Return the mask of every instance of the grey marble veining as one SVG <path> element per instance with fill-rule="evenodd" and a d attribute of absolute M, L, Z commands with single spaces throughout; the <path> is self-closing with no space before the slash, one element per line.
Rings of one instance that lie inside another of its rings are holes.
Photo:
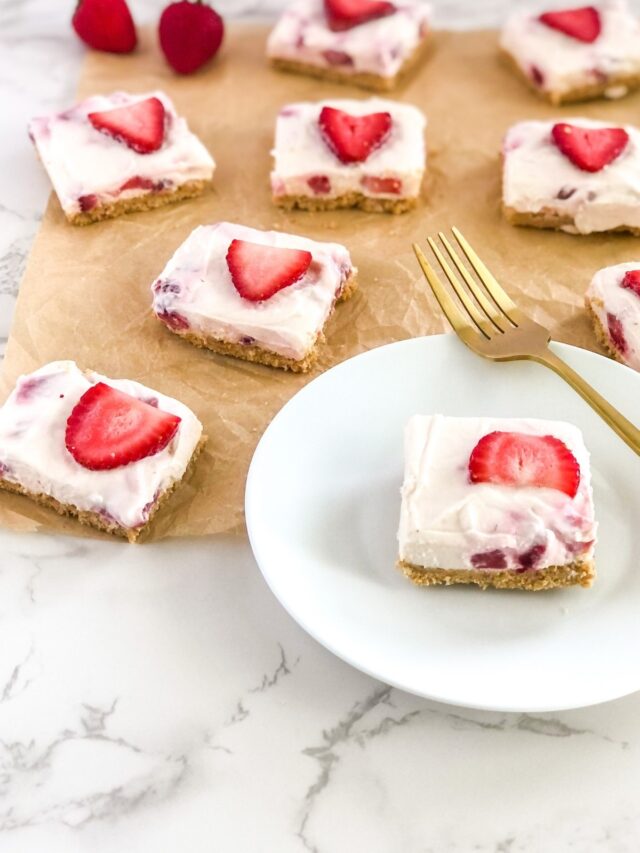
<path fill-rule="evenodd" d="M 353 670 L 313 642 L 286 614 L 264 584 L 246 543 L 228 538 L 127 548 L 113 543 L 0 533 L 0 853 L 305 853 L 501 853 L 628 852 L 640 849 L 640 695 L 602 706 L 554 715 L 498 714 L 450 708 L 409 696 Z M 49 191 L 24 134 L 28 117 L 71 101 L 84 50 L 69 33 L 70 5 L 41 0 L 0 0 L 0 80 L 2 133 L 0 144 L 0 342 L 6 339 L 18 284 Z M 502 0 L 434 2 L 438 26 L 492 26 L 515 4 Z M 229 0 L 215 4 L 223 14 L 271 16 L 283 5 L 275 0 Z M 138 21 L 152 21 L 162 4 L 149 0 L 131 0 Z"/>

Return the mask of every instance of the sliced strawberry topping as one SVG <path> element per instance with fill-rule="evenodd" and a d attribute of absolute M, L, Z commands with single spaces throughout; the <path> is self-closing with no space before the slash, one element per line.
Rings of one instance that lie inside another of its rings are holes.
<path fill-rule="evenodd" d="M 539 15 L 539 20 L 548 27 L 555 29 L 574 39 L 587 43 L 593 43 L 601 33 L 601 21 L 599 11 L 594 6 L 587 6 L 572 9 L 549 12 Z"/>
<path fill-rule="evenodd" d="M 397 10 L 394 4 L 385 0 L 324 0 L 325 12 L 329 28 L 334 31 L 343 31 L 375 19 L 394 14 Z"/>
<path fill-rule="evenodd" d="M 469 461 L 469 476 L 472 483 L 492 483 L 510 486 L 532 486 L 556 489 L 572 497 L 576 494 L 580 480 L 580 468 L 573 454 L 562 441 L 552 435 L 536 436 L 523 433 L 495 431 L 484 436 L 473 449 Z"/>
<path fill-rule="evenodd" d="M 65 439 L 66 448 L 80 465 L 91 470 L 103 470 L 117 468 L 155 454 L 164 449 L 175 435 L 181 419 L 131 396 L 100 381 L 85 392 L 73 409 L 67 421 Z"/>
<path fill-rule="evenodd" d="M 636 270 L 631 270 L 626 272 L 621 283 L 622 287 L 632 290 L 636 295 L 640 296 L 640 269 Z"/>
<path fill-rule="evenodd" d="M 361 183 L 364 188 L 373 193 L 388 194 L 400 194 L 402 190 L 402 182 L 398 179 L 389 177 L 385 178 L 374 176 L 363 176 Z"/>
<path fill-rule="evenodd" d="M 307 272 L 312 260 L 311 252 L 298 249 L 276 247 L 242 240 L 234 239 L 229 246 L 226 259 L 233 283 L 239 293 L 243 298 L 256 302 L 268 299 L 281 290 L 297 282 Z"/>
<path fill-rule="evenodd" d="M 385 142 L 391 132 L 392 120 L 390 113 L 382 112 L 359 116 L 355 116 L 338 109 L 330 107 L 323 107 L 319 116 L 319 125 L 323 138 L 329 147 L 343 163 L 363 162 L 369 157 L 371 153 Z"/>
<path fill-rule="evenodd" d="M 88 118 L 95 128 L 123 142 L 138 153 L 145 154 L 158 150 L 163 143 L 165 130 L 165 109 L 163 103 L 156 97 L 151 97 L 126 106 L 88 114 Z"/>
<path fill-rule="evenodd" d="M 625 355 L 627 351 L 628 347 L 622 324 L 619 318 L 613 314 L 607 312 L 607 323 L 609 335 L 612 342 L 621 355 Z"/>
<path fill-rule="evenodd" d="M 604 128 L 586 128 L 562 122 L 554 125 L 552 129 L 552 139 L 561 152 L 575 165 L 582 170 L 590 172 L 597 172 L 612 162 L 622 153 L 629 141 L 629 136 L 623 128 L 616 127 Z"/>

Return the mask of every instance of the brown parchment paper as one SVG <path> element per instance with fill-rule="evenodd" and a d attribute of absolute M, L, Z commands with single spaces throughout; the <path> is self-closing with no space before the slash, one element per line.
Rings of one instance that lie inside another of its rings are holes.
<path fill-rule="evenodd" d="M 367 97 L 362 91 L 268 70 L 264 57 L 267 26 L 237 25 L 227 33 L 224 50 L 207 71 L 183 79 L 172 74 L 159 54 L 154 34 L 147 32 L 136 55 L 126 56 L 89 53 L 79 87 L 79 97 L 120 89 L 143 92 L 157 87 L 166 90 L 218 161 L 214 190 L 195 200 L 86 227 L 68 226 L 54 196 L 50 200 L 22 282 L 2 373 L 3 397 L 19 375 L 53 359 L 69 358 L 109 376 L 133 378 L 187 403 L 202 420 L 210 440 L 192 478 L 158 515 L 151 536 L 206 535 L 243 529 L 243 494 L 248 464 L 260 436 L 278 409 L 317 373 L 361 351 L 395 340 L 444 331 L 447 327 L 420 276 L 410 243 L 456 223 L 466 234 L 521 307 L 550 328 L 555 339 L 598 350 L 583 308 L 583 293 L 595 269 L 639 257 L 639 239 L 625 235 L 580 237 L 508 226 L 500 216 L 499 146 L 508 125 L 524 118 L 585 115 L 615 122 L 638 123 L 640 96 L 563 108 L 549 107 L 530 93 L 497 56 L 497 38 L 494 32 L 438 33 L 430 59 L 395 97 L 422 107 L 428 116 L 428 175 L 418 210 L 398 217 L 354 211 L 316 213 L 279 211 L 271 204 L 268 177 L 275 115 L 285 102 L 329 97 Z M 197 350 L 168 332 L 150 313 L 150 283 L 194 226 L 223 219 L 345 243 L 360 271 L 360 291 L 337 309 L 329 325 L 318 369 L 308 376 L 298 376 Z M 0 492 L 0 525 L 16 530 L 43 529 L 88 534 L 88 530 L 22 498 Z"/>

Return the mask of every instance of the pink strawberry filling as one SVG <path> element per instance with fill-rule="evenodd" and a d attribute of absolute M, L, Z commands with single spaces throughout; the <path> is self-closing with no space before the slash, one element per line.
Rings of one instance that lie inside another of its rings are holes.
<path fill-rule="evenodd" d="M 615 348 L 619 351 L 621 355 L 625 355 L 628 349 L 628 345 L 624 333 L 622 324 L 619 318 L 612 314 L 607 312 L 607 321 L 609 336 Z"/>
<path fill-rule="evenodd" d="M 347 53 L 343 51 L 331 49 L 323 51 L 323 57 L 329 65 L 336 66 L 352 66 L 354 63 L 353 58 Z"/>
<path fill-rule="evenodd" d="M 306 181 L 312 191 L 317 195 L 324 195 L 330 193 L 331 189 L 331 182 L 327 175 L 313 175 Z"/>
<path fill-rule="evenodd" d="M 538 563 L 542 560 L 546 550 L 545 544 L 537 544 L 519 556 L 518 560 L 521 568 L 524 570 L 535 568 Z"/>
<path fill-rule="evenodd" d="M 158 318 L 170 328 L 175 331 L 185 330 L 190 328 L 190 325 L 187 319 L 181 314 L 177 312 L 165 310 L 157 313 Z"/>
<path fill-rule="evenodd" d="M 543 72 L 535 65 L 530 66 L 530 75 L 532 80 L 537 86 L 541 87 L 544 85 L 545 79 Z"/>
<path fill-rule="evenodd" d="M 473 554 L 470 559 L 473 566 L 478 569 L 505 569 L 507 566 L 507 559 L 505 553 L 498 549 Z"/>
<path fill-rule="evenodd" d="M 93 194 L 88 194 L 79 196 L 78 201 L 79 207 L 82 212 L 87 212 L 95 208 L 98 204 L 98 199 L 97 195 Z"/>
<path fill-rule="evenodd" d="M 368 192 L 376 194 L 387 194 L 400 195 L 402 192 L 402 181 L 396 178 L 371 176 L 366 175 L 361 178 L 361 184 Z"/>

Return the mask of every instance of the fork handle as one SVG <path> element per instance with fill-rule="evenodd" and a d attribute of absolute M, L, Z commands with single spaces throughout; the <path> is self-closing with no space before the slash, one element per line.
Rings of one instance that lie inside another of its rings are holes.
<path fill-rule="evenodd" d="M 603 419 L 636 454 L 640 455 L 640 430 L 627 419 L 564 361 L 557 356 L 551 350 L 547 350 L 543 353 L 532 355 L 533 360 L 548 367 L 566 381 Z"/>

